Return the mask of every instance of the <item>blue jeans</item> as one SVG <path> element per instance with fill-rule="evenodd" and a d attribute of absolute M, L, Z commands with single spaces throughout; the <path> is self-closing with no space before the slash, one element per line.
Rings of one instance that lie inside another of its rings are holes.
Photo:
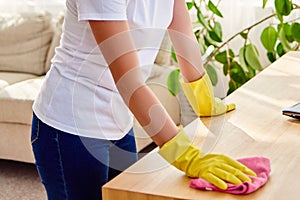
<path fill-rule="evenodd" d="M 61 131 L 47 125 L 41 121 L 33 114 L 31 140 L 37 168 L 41 180 L 45 187 L 47 194 L 48 200 L 97 200 L 102 199 L 102 195 L 101 188 L 104 184 L 117 175 L 122 171 L 137 161 L 137 155 L 135 141 L 132 128 L 126 136 L 119 140 L 106 140 L 90 138 L 78 136 Z"/>

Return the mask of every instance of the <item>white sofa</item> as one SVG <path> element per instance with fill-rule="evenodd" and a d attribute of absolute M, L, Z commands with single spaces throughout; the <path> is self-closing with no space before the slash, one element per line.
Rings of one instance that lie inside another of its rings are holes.
<path fill-rule="evenodd" d="M 31 106 L 39 91 L 45 74 L 50 67 L 50 61 L 54 53 L 54 49 L 59 43 L 61 31 L 61 24 L 63 17 L 52 17 L 49 13 L 42 11 L 31 13 L 22 13 L 11 15 L 0 15 L 0 138 L 0 159 L 5 159 L 33 163 L 34 159 L 31 149 L 30 137 L 31 127 L 32 111 Z M 161 67 L 170 65 L 170 52 L 165 49 L 170 49 L 171 45 L 167 37 L 161 45 L 164 45 L 157 57 L 154 69 L 148 83 L 157 95 L 173 119 L 177 124 L 181 123 L 181 114 L 178 98 L 171 96 L 165 86 L 167 76 L 173 67 Z M 142 149 L 149 144 L 151 140 L 140 127 L 136 122 L 134 127 L 136 135 L 138 150 Z"/>

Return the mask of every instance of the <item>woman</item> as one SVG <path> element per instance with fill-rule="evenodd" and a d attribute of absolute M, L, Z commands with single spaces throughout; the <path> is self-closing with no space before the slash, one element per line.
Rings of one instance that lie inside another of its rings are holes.
<path fill-rule="evenodd" d="M 222 189 L 227 189 L 225 181 L 237 184 L 251 179 L 245 174 L 256 175 L 251 170 L 224 155 L 201 155 L 200 150 L 193 146 L 182 129 L 176 126 L 149 88 L 145 85 L 145 80 L 149 74 L 160 43 L 167 28 L 175 49 L 184 79 L 182 83 L 186 91 L 187 96 L 196 112 L 200 115 L 203 110 L 208 110 L 205 115 L 212 115 L 224 113 L 231 108 L 218 101 L 211 95 L 209 99 L 192 94 L 195 90 L 199 90 L 212 94 L 209 87 L 200 86 L 209 84 L 204 70 L 202 66 L 200 52 L 193 34 L 188 12 L 184 0 L 66 0 L 67 9 L 63 26 L 63 32 L 60 46 L 56 50 L 56 54 L 52 60 L 52 66 L 46 77 L 39 96 L 34 103 L 33 108 L 34 114 L 32 126 L 32 144 L 38 171 L 47 192 L 48 199 L 52 200 L 69 199 L 101 199 L 101 186 L 137 160 L 135 144 L 132 129 L 133 114 L 153 140 L 160 148 L 160 155 L 179 169 L 185 172 L 187 176 L 204 178 Z"/>

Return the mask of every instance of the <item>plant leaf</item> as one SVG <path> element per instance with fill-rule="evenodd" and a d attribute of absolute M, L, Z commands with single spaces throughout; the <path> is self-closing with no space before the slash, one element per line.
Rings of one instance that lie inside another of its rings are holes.
<path fill-rule="evenodd" d="M 228 74 L 228 65 L 226 62 L 223 66 L 223 73 L 226 77 Z"/>
<path fill-rule="evenodd" d="M 282 43 L 278 43 L 277 48 L 276 46 L 276 51 L 279 56 L 280 57 L 284 55 L 286 53 L 283 48 Z"/>
<path fill-rule="evenodd" d="M 247 37 L 247 33 L 241 33 L 240 36 L 244 39 L 248 38 Z"/>
<path fill-rule="evenodd" d="M 218 76 L 216 71 L 213 65 L 212 64 L 208 64 L 206 68 L 206 71 L 211 81 L 213 86 L 215 86 L 218 82 Z"/>
<path fill-rule="evenodd" d="M 230 70 L 230 76 L 235 82 L 240 83 L 241 83 L 241 84 L 246 82 L 247 80 L 246 75 L 245 77 L 245 73 L 241 67 L 238 63 L 234 61 L 234 62 L 231 63 Z"/>
<path fill-rule="evenodd" d="M 222 31 L 222 27 L 220 23 L 219 22 L 215 22 L 214 25 L 214 31 L 220 39 L 222 41 L 223 32 Z"/>
<path fill-rule="evenodd" d="M 276 13 L 277 17 L 282 24 L 283 22 L 283 17 L 280 13 Z"/>
<path fill-rule="evenodd" d="M 229 55 L 231 59 L 235 57 L 235 55 L 232 49 L 227 50 L 229 51 Z"/>
<path fill-rule="evenodd" d="M 277 26 L 277 32 L 279 33 L 282 27 L 282 23 L 279 23 Z"/>
<path fill-rule="evenodd" d="M 168 76 L 167 81 L 167 86 L 170 93 L 174 96 L 175 96 L 179 93 L 180 89 L 179 78 L 180 73 L 180 69 L 176 68 L 178 69 L 173 70 Z"/>
<path fill-rule="evenodd" d="M 293 43 L 294 39 L 292 32 L 292 25 L 291 25 L 287 23 L 285 23 L 284 26 L 284 30 L 287 41 L 291 43 L 292 41 Z"/>
<path fill-rule="evenodd" d="M 186 2 L 186 3 L 188 10 L 191 10 L 193 6 L 193 3 L 191 2 Z"/>
<path fill-rule="evenodd" d="M 222 27 L 220 23 L 219 22 L 215 22 L 214 25 L 213 29 L 210 32 L 209 30 L 209 34 L 210 38 L 217 42 L 222 42 Z"/>
<path fill-rule="evenodd" d="M 274 52 L 267 52 L 267 56 L 270 62 L 273 63 L 275 60 L 276 62 L 276 53 Z"/>
<path fill-rule="evenodd" d="M 296 22 L 292 24 L 291 28 L 291 32 L 294 39 L 298 42 L 300 42 L 300 23 Z"/>
<path fill-rule="evenodd" d="M 259 60 L 259 57 L 257 49 L 253 44 L 248 44 L 247 46 L 246 44 L 245 54 L 246 60 L 249 65 L 255 69 L 259 71 L 262 71 L 263 69 Z"/>
<path fill-rule="evenodd" d="M 208 48 L 210 48 L 210 46 L 208 47 L 206 46 L 204 38 L 199 38 L 198 40 L 199 48 L 202 56 L 203 55 L 204 56 Z M 211 46 L 214 48 L 214 47 L 212 44 Z"/>
<path fill-rule="evenodd" d="M 275 5 L 276 13 L 281 14 L 279 15 L 285 16 L 289 15 L 292 9 L 292 4 L 290 0 L 275 0 Z"/>
<path fill-rule="evenodd" d="M 215 57 L 216 61 L 217 61 L 223 64 L 227 64 L 227 58 L 226 51 L 221 51 L 223 52 L 219 52 Z"/>
<path fill-rule="evenodd" d="M 264 9 L 268 0 L 263 0 L 263 7 Z"/>
<path fill-rule="evenodd" d="M 174 61 L 174 62 L 178 63 L 177 57 L 173 46 L 172 45 L 171 52 L 171 56 Z"/>
<path fill-rule="evenodd" d="M 209 34 L 205 35 L 204 36 L 204 41 L 206 46 L 211 46 L 211 45 L 215 47 L 217 47 L 217 45 L 215 41 L 210 38 Z"/>
<path fill-rule="evenodd" d="M 215 32 L 216 31 L 209 31 L 209 34 L 210 38 L 217 42 L 222 42 L 222 41 L 219 37 Z"/>
<path fill-rule="evenodd" d="M 229 83 L 229 88 L 227 92 L 227 96 L 228 95 L 230 94 L 238 88 L 238 85 L 232 80 L 230 80 Z"/>
<path fill-rule="evenodd" d="M 205 29 L 210 30 L 211 30 L 211 29 L 208 24 L 203 15 L 201 12 L 202 11 L 197 10 L 197 16 L 198 20 L 200 23 L 201 24 L 202 24 Z"/>
<path fill-rule="evenodd" d="M 248 64 L 247 69 L 248 69 L 247 72 L 245 72 L 248 78 L 248 80 L 252 78 L 256 75 L 256 70 L 250 66 Z"/>
<path fill-rule="evenodd" d="M 291 50 L 292 49 L 288 41 L 287 41 L 285 33 L 284 28 L 281 28 L 279 32 L 279 39 L 282 45 L 284 51 L 287 52 Z"/>
<path fill-rule="evenodd" d="M 276 30 L 273 26 L 269 26 L 265 28 L 262 33 L 260 38 L 263 45 L 268 52 L 272 52 L 274 50 L 278 36 L 278 34 Z"/>
<path fill-rule="evenodd" d="M 245 73 L 241 67 L 238 63 L 234 61 L 234 62 L 231 63 L 230 70 L 230 77 L 237 83 L 238 83 L 242 84 L 246 82 L 247 80 Z"/>
<path fill-rule="evenodd" d="M 223 18 L 223 16 L 219 9 L 214 5 L 216 4 L 213 4 L 211 0 L 209 0 L 208 4 L 208 8 L 215 14 L 220 17 Z"/>
<path fill-rule="evenodd" d="M 242 47 L 239 52 L 239 60 L 240 64 L 243 69 L 243 70 L 247 72 L 248 70 L 248 66 L 245 56 L 245 47 Z"/>
<path fill-rule="evenodd" d="M 215 57 L 216 61 L 217 61 L 223 64 L 227 64 L 228 63 L 227 56 L 227 51 L 221 51 L 223 52 L 219 52 Z M 230 49 L 229 50 L 230 62 L 234 56 L 234 52 Z"/>

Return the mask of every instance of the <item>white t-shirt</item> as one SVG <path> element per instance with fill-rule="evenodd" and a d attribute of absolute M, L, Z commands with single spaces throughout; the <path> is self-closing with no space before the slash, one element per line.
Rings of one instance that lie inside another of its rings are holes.
<path fill-rule="evenodd" d="M 158 51 L 166 29 L 170 23 L 173 15 L 173 8 L 174 0 L 66 0 L 67 9 L 63 26 L 63 33 L 60 46 L 56 50 L 56 54 L 52 61 L 52 66 L 46 77 L 40 93 L 33 106 L 33 110 L 38 117 L 45 123 L 53 127 L 63 131 L 82 136 L 97 138 L 114 140 L 122 138 L 130 129 L 133 123 L 133 116 L 123 101 L 116 88 L 107 64 L 104 59 L 97 45 L 87 20 L 127 20 L 129 24 L 136 47 L 139 60 L 143 73 L 144 80 L 148 77 Z"/>

